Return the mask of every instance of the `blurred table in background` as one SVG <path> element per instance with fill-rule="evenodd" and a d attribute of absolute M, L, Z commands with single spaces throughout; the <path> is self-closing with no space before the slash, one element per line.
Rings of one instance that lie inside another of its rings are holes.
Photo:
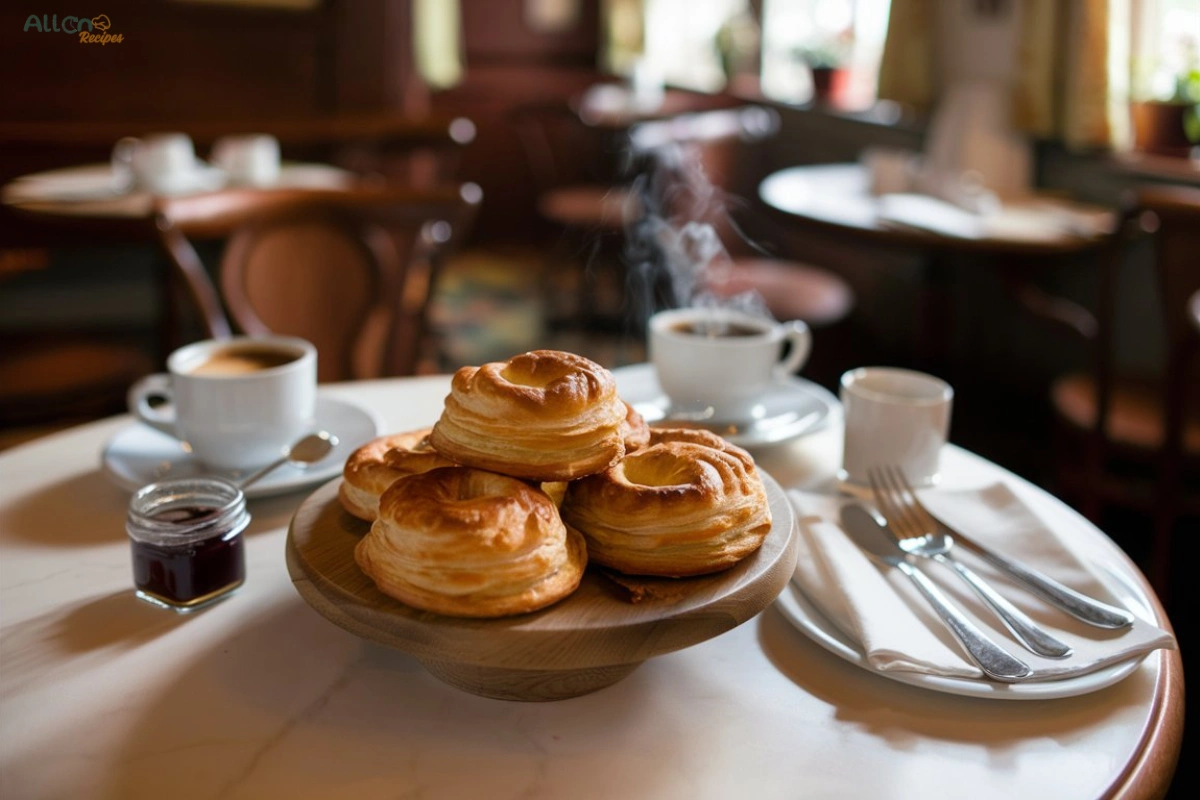
<path fill-rule="evenodd" d="M 1017 302 L 1045 316 L 1046 307 L 1061 303 L 1058 298 L 1050 298 L 1035 284 L 1039 272 L 1075 256 L 1100 259 L 1115 246 L 1119 215 L 1114 209 L 1074 202 L 1055 195 L 1038 195 L 1005 204 L 991 214 L 974 214 L 939 198 L 913 193 L 872 195 L 870 169 L 859 162 L 794 166 L 768 175 L 759 186 L 760 199 L 796 227 L 844 242 L 917 253 L 927 258 L 922 305 L 912 319 L 922 326 L 922 357 L 935 367 L 945 363 L 951 335 L 949 287 L 964 263 L 996 265 L 1006 286 Z"/>

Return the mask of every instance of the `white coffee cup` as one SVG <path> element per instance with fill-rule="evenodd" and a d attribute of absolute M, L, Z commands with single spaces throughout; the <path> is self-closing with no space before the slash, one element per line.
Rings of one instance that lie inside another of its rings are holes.
<path fill-rule="evenodd" d="M 168 372 L 146 376 L 130 389 L 127 406 L 141 421 L 184 442 L 198 460 L 217 469 L 249 469 L 267 464 L 315 424 L 317 351 L 311 343 L 295 337 L 265 336 L 200 341 L 175 350 L 167 359 Z M 156 407 L 151 401 L 156 398 L 169 400 L 171 404 Z"/>
<path fill-rule="evenodd" d="M 914 486 L 929 486 L 938 482 L 940 456 L 948 437 L 954 391 L 945 381 L 928 374 L 905 369 L 881 367 L 863 367 L 846 372 L 841 378 L 840 397 L 843 407 L 845 432 L 842 469 L 838 477 L 843 481 L 861 486 L 869 486 L 868 469 L 890 465 L 897 466 Z"/>
<path fill-rule="evenodd" d="M 772 384 L 798 371 L 808 358 L 812 346 L 810 329 L 799 320 L 784 323 L 734 310 L 705 308 L 685 308 L 655 313 L 649 321 L 649 355 L 661 387 L 670 399 L 673 413 L 702 415 L 709 419 L 724 421 L 744 421 L 753 419 L 762 414 L 762 398 Z"/>
<path fill-rule="evenodd" d="M 225 172 L 230 182 L 238 185 L 259 186 L 270 185 L 278 182 L 281 166 L 280 146 L 276 137 L 266 134 L 246 134 L 224 137 L 215 142 L 212 149 L 211 161 Z"/>
<path fill-rule="evenodd" d="M 156 133 L 141 138 L 127 137 L 119 140 L 115 146 L 112 155 L 113 170 L 118 182 L 130 188 L 136 188 L 162 193 L 177 191 L 194 181 L 199 168 L 191 138 L 182 133 Z"/>

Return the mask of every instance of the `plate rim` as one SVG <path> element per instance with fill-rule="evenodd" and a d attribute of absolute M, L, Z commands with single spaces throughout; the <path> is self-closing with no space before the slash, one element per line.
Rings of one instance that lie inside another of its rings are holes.
<path fill-rule="evenodd" d="M 345 464 L 335 460 L 327 467 L 318 471 L 304 472 L 285 480 L 268 475 L 245 491 L 247 499 L 265 498 L 297 491 L 324 482 L 337 476 Z M 129 479 L 127 471 L 119 471 L 114 467 L 111 452 L 115 442 L 135 427 L 143 424 L 132 418 L 128 425 L 123 426 L 106 440 L 100 455 L 101 470 L 110 480 L 122 489 L 135 491 L 145 485 L 145 481 Z M 369 420 L 374 430 L 372 436 L 378 436 L 383 428 L 382 417 L 372 409 L 340 396 L 324 393 L 318 390 L 317 399 L 318 406 L 336 407 L 361 413 L 365 421 Z M 148 428 L 168 441 L 173 441 L 167 434 Z M 180 456 L 190 460 L 190 455 L 180 449 Z M 179 460 L 172 455 L 171 462 Z"/>
<path fill-rule="evenodd" d="M 1009 684 L 979 679 L 938 676 L 906 671 L 881 671 L 870 666 L 861 650 L 834 624 L 805 592 L 800 582 L 793 577 L 773 603 L 788 622 L 825 650 L 874 675 L 938 693 L 997 700 L 1043 700 L 1073 697 L 1104 689 L 1121 681 L 1134 672 L 1151 653 L 1137 655 L 1089 673 L 1056 680 Z M 1106 565 L 1092 562 L 1120 585 L 1127 596 L 1122 599 L 1137 606 L 1135 610 L 1143 615 L 1148 614 L 1144 601 L 1133 589 L 1122 574 Z"/>

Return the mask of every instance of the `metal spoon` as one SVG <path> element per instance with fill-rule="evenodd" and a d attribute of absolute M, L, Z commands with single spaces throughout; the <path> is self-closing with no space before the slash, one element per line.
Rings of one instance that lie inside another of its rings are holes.
<path fill-rule="evenodd" d="M 336 436 L 326 431 L 320 431 L 305 436 L 293 444 L 283 456 L 246 477 L 237 484 L 243 490 L 282 465 L 289 463 L 301 467 L 306 467 L 329 454 L 339 441 Z"/>

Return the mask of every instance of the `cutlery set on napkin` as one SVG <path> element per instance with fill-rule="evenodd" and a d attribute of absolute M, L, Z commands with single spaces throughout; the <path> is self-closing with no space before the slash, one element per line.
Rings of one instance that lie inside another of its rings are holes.
<path fill-rule="evenodd" d="M 895 558 L 868 555 L 868 550 L 887 551 L 891 534 L 886 528 L 868 529 L 886 521 L 884 516 L 858 499 L 794 491 L 788 493 L 798 513 L 799 553 L 793 584 L 841 633 L 858 644 L 869 667 L 882 673 L 898 671 L 953 678 L 1010 683 L 1060 680 L 1082 676 L 1177 644 L 1170 633 L 1125 610 L 1122 599 L 1003 483 L 968 491 L 922 490 L 916 495 L 944 532 L 962 531 L 952 555 L 1003 598 L 1029 624 L 1037 628 L 1054 647 L 1026 646 L 948 561 L 907 556 L 896 547 Z M 1033 585 L 996 566 L 1003 559 L 1038 573 L 1067 588 L 1065 594 Z M 985 676 L 972 636 L 982 637 L 981 652 L 997 656 L 1000 666 Z M 955 633 L 960 624 L 935 610 L 939 597 L 966 625 Z M 918 583 L 934 583 L 933 600 Z M 921 573 L 910 581 L 907 572 Z"/>

